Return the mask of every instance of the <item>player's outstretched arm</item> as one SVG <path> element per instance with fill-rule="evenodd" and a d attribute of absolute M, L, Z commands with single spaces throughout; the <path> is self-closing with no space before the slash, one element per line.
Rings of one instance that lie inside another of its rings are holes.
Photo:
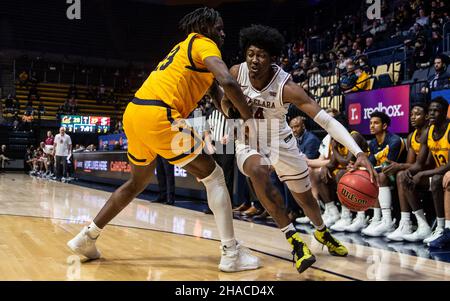
<path fill-rule="evenodd" d="M 346 147 L 349 151 L 355 155 L 357 159 L 353 168 L 363 167 L 367 169 L 371 177 L 372 182 L 378 181 L 377 176 L 365 153 L 361 149 L 344 126 L 323 110 L 315 101 L 311 99 L 301 87 L 297 85 L 290 79 L 286 84 L 283 90 L 283 102 L 292 103 L 304 112 L 323 128 L 337 141 Z"/>
<path fill-rule="evenodd" d="M 245 120 L 252 118 L 251 110 L 247 103 L 244 95 L 239 85 L 234 77 L 230 73 L 225 63 L 220 58 L 215 56 L 210 56 L 212 57 L 208 57 L 203 61 L 208 70 L 213 73 L 217 81 L 223 88 L 227 96 L 231 101 L 233 105 L 240 113 L 241 117 Z"/>

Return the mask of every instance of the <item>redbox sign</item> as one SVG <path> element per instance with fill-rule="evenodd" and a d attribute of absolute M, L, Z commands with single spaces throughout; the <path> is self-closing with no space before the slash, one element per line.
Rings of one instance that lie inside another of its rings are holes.
<path fill-rule="evenodd" d="M 346 110 L 348 117 L 348 123 L 351 130 L 355 130 L 365 135 L 370 134 L 370 115 L 375 111 L 380 111 L 386 113 L 391 119 L 391 124 L 389 128 L 389 132 L 400 134 L 409 132 L 409 110 L 410 88 L 407 84 L 403 86 L 400 86 L 356 93 L 348 94 L 345 99 Z"/>

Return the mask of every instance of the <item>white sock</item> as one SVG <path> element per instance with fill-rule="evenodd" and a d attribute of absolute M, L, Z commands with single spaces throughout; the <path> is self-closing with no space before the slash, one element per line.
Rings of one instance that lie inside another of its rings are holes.
<path fill-rule="evenodd" d="M 286 226 L 280 229 L 284 234 L 288 233 L 290 231 L 296 231 L 296 229 L 293 224 L 294 223 L 291 223 Z"/>
<path fill-rule="evenodd" d="M 350 218 L 351 216 L 351 212 L 347 207 L 343 206 L 341 208 L 341 218 Z"/>
<path fill-rule="evenodd" d="M 402 221 L 405 222 L 409 222 L 411 220 L 410 213 L 411 212 L 401 212 L 401 223 Z"/>
<path fill-rule="evenodd" d="M 437 221 L 437 227 L 435 228 L 439 228 L 443 229 L 445 225 L 445 218 L 439 218 L 438 216 Z"/>
<path fill-rule="evenodd" d="M 221 168 L 216 164 L 214 171 L 207 177 L 201 180 L 201 181 L 205 186 L 207 194 L 208 205 L 214 215 L 219 234 L 222 244 L 232 248 L 236 243 L 231 243 L 235 240 L 233 224 L 233 219 L 231 205 L 231 200 L 227 189 L 223 172 Z"/>
<path fill-rule="evenodd" d="M 379 190 L 379 194 L 378 196 L 379 202 L 381 209 L 391 209 L 391 203 L 392 195 L 389 187 L 380 187 Z"/>
<path fill-rule="evenodd" d="M 450 229 L 450 220 L 445 220 L 445 228 Z"/>
<path fill-rule="evenodd" d="M 319 231 L 321 231 L 325 230 L 326 227 L 324 223 L 320 224 L 322 225 L 314 225 L 314 227 Z"/>
<path fill-rule="evenodd" d="M 336 210 L 337 212 L 337 208 L 334 202 L 328 202 L 330 203 L 325 203 L 325 211 L 326 211 L 333 210 L 331 211 Z"/>
<path fill-rule="evenodd" d="M 91 238 L 96 239 L 100 234 L 102 229 L 101 229 L 92 221 L 90 225 L 88 227 L 88 233 Z"/>
<path fill-rule="evenodd" d="M 382 212 L 382 216 L 383 220 L 392 221 L 392 218 L 391 209 L 381 209 Z"/>
<path fill-rule="evenodd" d="M 418 210 L 413 212 L 417 220 L 419 226 L 421 225 L 425 225 L 425 223 L 428 227 L 428 223 L 426 219 L 424 214 L 424 210 L 422 209 Z"/>
<path fill-rule="evenodd" d="M 358 211 L 357 214 L 357 218 L 360 218 L 365 219 L 365 211 Z"/>
<path fill-rule="evenodd" d="M 373 208 L 374 211 L 373 220 L 379 221 L 381 218 L 381 208 Z"/>

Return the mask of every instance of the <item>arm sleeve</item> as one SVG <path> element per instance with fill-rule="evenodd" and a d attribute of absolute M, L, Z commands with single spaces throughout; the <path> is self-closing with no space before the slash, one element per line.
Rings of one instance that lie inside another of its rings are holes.
<path fill-rule="evenodd" d="M 314 121 L 327 131 L 331 136 L 333 138 L 338 142 L 345 146 L 352 154 L 356 156 L 363 151 L 361 149 L 350 134 L 344 126 L 331 116 L 323 110 L 320 110 L 315 117 Z"/>
<path fill-rule="evenodd" d="M 216 44 L 210 39 L 203 37 L 198 37 L 200 38 L 196 38 L 194 42 L 193 47 L 192 53 L 194 61 L 199 67 L 204 67 L 204 60 L 208 57 L 215 56 L 221 58 L 222 58 L 221 53 Z"/>

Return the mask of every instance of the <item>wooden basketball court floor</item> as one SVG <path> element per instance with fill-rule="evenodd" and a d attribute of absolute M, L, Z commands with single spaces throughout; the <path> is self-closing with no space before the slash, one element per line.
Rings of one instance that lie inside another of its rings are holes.
<path fill-rule="evenodd" d="M 303 274 L 298 274 L 291 261 L 290 247 L 277 228 L 236 220 L 234 221 L 236 236 L 262 260 L 263 267 L 257 270 L 234 273 L 221 273 L 217 267 L 220 257 L 218 235 L 213 216 L 190 210 L 136 199 L 104 229 L 98 243 L 103 258 L 93 261 L 86 261 L 73 254 L 66 246 L 66 242 L 79 232 L 82 226 L 91 221 L 111 193 L 88 188 L 34 178 L 26 174 L 0 174 L 0 280 L 195 280 L 340 280 L 450 280 L 450 263 L 442 261 L 408 255 L 404 253 L 345 242 L 350 254 L 345 258 L 331 257 L 310 234 L 302 235 L 317 258 L 317 262 Z"/>

